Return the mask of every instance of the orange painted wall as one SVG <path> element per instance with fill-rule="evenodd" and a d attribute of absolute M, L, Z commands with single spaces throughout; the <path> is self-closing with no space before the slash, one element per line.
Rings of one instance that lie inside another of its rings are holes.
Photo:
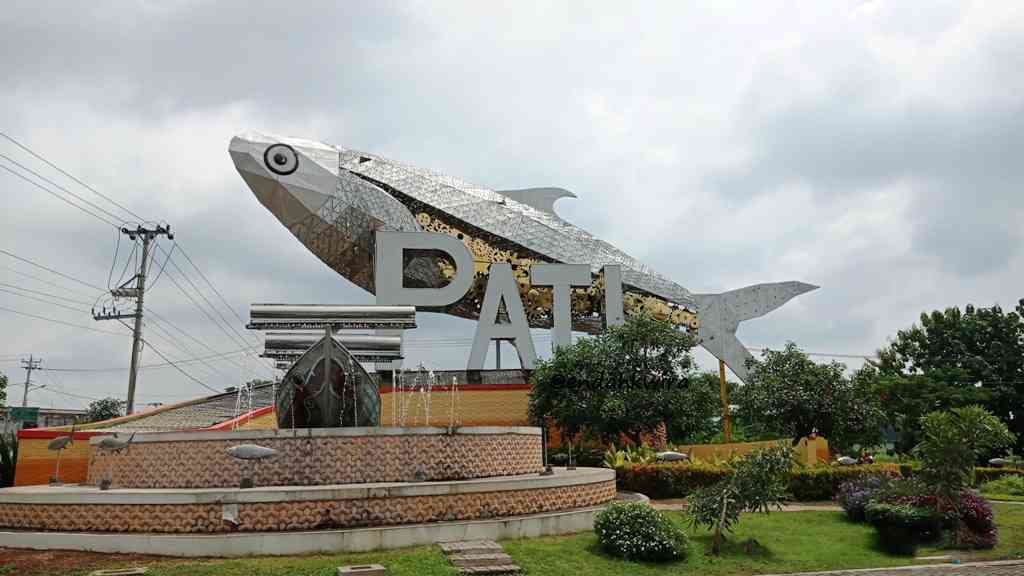
<path fill-rule="evenodd" d="M 57 460 L 56 453 L 46 448 L 52 438 L 30 438 L 19 438 L 19 447 L 18 458 L 15 470 L 15 486 L 46 484 L 54 473 Z M 88 438 L 92 435 L 76 433 L 74 441 L 61 453 L 60 472 L 60 480 L 66 483 L 77 483 L 84 482 L 87 476 L 90 451 Z"/>

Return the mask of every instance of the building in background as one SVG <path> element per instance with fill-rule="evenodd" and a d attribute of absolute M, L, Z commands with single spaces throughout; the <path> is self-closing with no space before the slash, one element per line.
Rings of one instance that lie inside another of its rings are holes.
<path fill-rule="evenodd" d="M 84 419 L 87 411 L 80 409 L 38 408 L 31 407 L 27 408 L 21 407 L 0 407 L 0 418 L 4 423 L 4 430 L 8 432 L 34 428 L 69 426 Z"/>

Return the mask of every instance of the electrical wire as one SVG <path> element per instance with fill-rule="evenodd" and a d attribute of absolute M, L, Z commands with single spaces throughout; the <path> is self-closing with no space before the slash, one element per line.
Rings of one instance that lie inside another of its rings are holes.
<path fill-rule="evenodd" d="M 126 336 L 129 334 L 104 330 L 60 320 L 36 315 L 1 306 L 0 305 L 0 310 L 19 315 L 46 321 L 95 332 L 121 336 Z"/>
<path fill-rule="evenodd" d="M 43 303 L 53 306 L 59 307 L 73 311 L 87 314 L 91 314 L 90 311 L 47 300 L 27 294 L 23 294 L 4 288 L 0 287 L 0 292 L 2 292 Z"/>
<path fill-rule="evenodd" d="M 84 373 L 119 372 L 131 370 L 129 367 L 84 368 L 74 367 L 63 367 L 57 368 L 49 366 L 41 369 L 55 372 Z M 240 354 L 245 350 L 237 350 L 228 352 L 200 357 L 183 359 L 175 362 L 180 365 L 200 362 L 204 360 L 214 360 L 225 359 L 231 355 Z M 168 362 L 160 362 L 162 363 L 143 364 L 139 366 L 139 369 L 151 369 L 164 368 L 172 365 Z"/>
<path fill-rule="evenodd" d="M 4 132 L 0 130 L 0 136 L 6 139 L 31 155 L 80 185 L 119 208 L 130 215 L 138 221 L 144 221 L 142 217 L 105 195 L 101 193 L 71 174 L 65 171 L 28 147 Z"/>
<path fill-rule="evenodd" d="M 103 292 L 107 292 L 107 289 L 98 286 L 78 279 L 48 267 L 42 265 L 23 257 L 18 256 L 7 250 L 0 248 L 0 253 L 4 254 L 10 257 L 46 271 L 90 288 Z"/>
<path fill-rule="evenodd" d="M 57 193 L 12 169 L 1 164 L 0 167 L 11 174 L 40 189 L 83 212 L 107 224 L 116 228 L 118 224 L 99 215 L 75 203 L 63 196 Z"/>
<path fill-rule="evenodd" d="M 87 294 L 80 290 L 71 288 L 20 271 L 8 266 L 0 266 L 0 269 L 8 271 L 13 273 L 53 287 L 59 288 L 69 293 L 82 296 L 87 296 L 91 298 L 93 294 Z"/>
<path fill-rule="evenodd" d="M 198 272 L 200 276 L 219 298 L 226 308 L 234 315 L 238 322 L 244 325 L 246 323 L 237 312 L 227 301 L 223 295 L 195 263 L 184 249 L 183 247 L 179 247 L 179 251 L 186 259 L 191 266 Z"/>
<path fill-rule="evenodd" d="M 11 284 L 0 282 L 0 287 L 5 287 L 14 289 L 52 298 L 85 305 L 91 305 L 91 302 L 65 297 L 19 286 Z"/>
<path fill-rule="evenodd" d="M 221 391 L 208 385 L 190 374 L 184 370 L 168 358 L 147 340 L 143 338 L 142 341 L 156 353 L 161 358 L 171 366 L 194 382 L 199 384 L 205 388 L 216 393 L 220 393 Z"/>

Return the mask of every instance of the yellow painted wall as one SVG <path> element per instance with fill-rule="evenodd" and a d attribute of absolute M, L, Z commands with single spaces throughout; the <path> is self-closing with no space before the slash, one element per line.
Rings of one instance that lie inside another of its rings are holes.
<path fill-rule="evenodd" d="M 485 390 L 461 390 L 456 394 L 455 417 L 458 426 L 517 426 L 528 425 L 528 411 L 529 390 L 523 389 L 501 390 L 496 388 Z M 426 422 L 426 398 L 418 394 L 413 395 L 403 394 L 396 396 L 389 392 L 382 392 L 381 397 L 381 426 L 399 425 L 394 417 L 396 401 L 408 398 L 405 422 L 406 426 L 428 426 L 447 427 L 452 425 L 451 393 L 447 391 L 431 392 L 429 398 L 430 422 Z"/>
<path fill-rule="evenodd" d="M 789 446 L 793 445 L 791 439 L 766 441 L 724 444 L 708 444 L 677 446 L 676 450 L 689 454 L 696 459 L 703 460 L 727 459 L 732 456 L 739 456 L 757 449 L 770 447 L 782 442 Z M 802 439 L 794 449 L 798 461 L 808 465 L 813 465 L 819 462 L 829 462 L 828 441 L 820 436 L 814 440 Z"/>
<path fill-rule="evenodd" d="M 248 420 L 236 429 L 277 429 L 277 423 L 276 414 L 273 410 L 266 413 L 255 417 Z"/>

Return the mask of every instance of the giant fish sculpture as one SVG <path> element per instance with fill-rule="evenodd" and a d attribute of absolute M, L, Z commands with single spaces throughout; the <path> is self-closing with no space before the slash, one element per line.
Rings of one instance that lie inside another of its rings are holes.
<path fill-rule="evenodd" d="M 741 380 L 747 380 L 746 360 L 752 356 L 734 334 L 740 322 L 763 315 L 796 296 L 818 287 L 800 282 L 761 284 L 720 294 L 694 294 L 611 245 L 559 217 L 554 211 L 555 200 L 576 195 L 557 187 L 494 191 L 454 178 L 370 154 L 313 141 L 248 132 L 233 138 L 228 149 L 237 169 L 259 201 L 320 260 L 360 287 L 374 294 L 374 234 L 378 231 L 425 231 L 451 235 L 462 241 L 472 253 L 476 276 L 473 286 L 461 300 L 450 305 L 429 310 L 472 319 L 478 319 L 491 263 L 504 262 L 512 267 L 530 326 L 543 328 L 552 326 L 552 289 L 530 285 L 530 266 L 535 263 L 589 264 L 592 272 L 592 286 L 572 289 L 572 321 L 574 330 L 595 332 L 601 329 L 604 297 L 603 265 L 621 265 L 625 314 L 645 312 L 696 333 L 701 345 L 726 363 Z M 403 270 L 409 287 L 440 288 L 456 273 L 450 260 L 442 254 L 411 254 Z"/>

